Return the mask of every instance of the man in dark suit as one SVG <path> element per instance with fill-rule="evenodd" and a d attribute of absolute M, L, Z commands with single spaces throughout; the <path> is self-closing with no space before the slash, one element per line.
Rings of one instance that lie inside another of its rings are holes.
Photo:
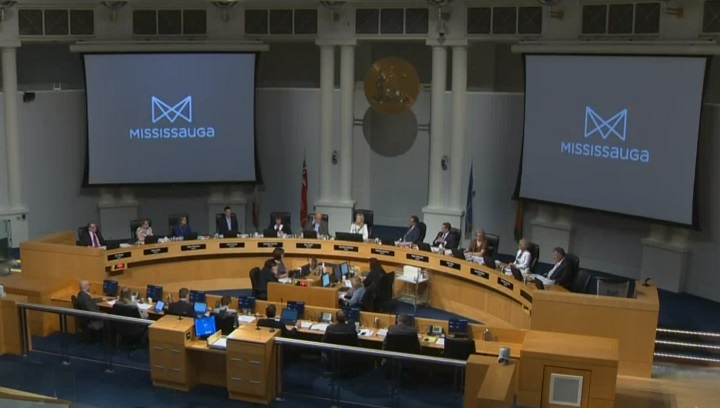
<path fill-rule="evenodd" d="M 224 209 L 224 213 L 222 217 L 217 221 L 217 226 L 216 226 L 218 234 L 224 235 L 227 232 L 238 232 L 238 223 L 236 215 L 232 211 L 231 207 L 227 206 Z"/>
<path fill-rule="evenodd" d="M 343 310 L 339 310 L 336 314 L 336 323 L 331 324 L 327 327 L 324 335 L 322 341 L 325 342 L 332 342 L 328 340 L 328 334 L 332 335 L 335 334 L 342 335 L 346 335 L 350 337 L 354 337 L 353 343 L 356 344 L 357 342 L 357 332 L 354 324 L 347 324 L 347 318 L 345 313 Z"/>
<path fill-rule="evenodd" d="M 216 305 L 216 306 L 212 313 L 214 317 L 217 328 L 222 331 L 222 335 L 229 335 L 237 326 L 237 311 L 230 309 L 231 297 L 225 294 Z"/>
<path fill-rule="evenodd" d="M 563 248 L 557 246 L 553 251 L 553 257 L 556 262 L 552 269 L 547 273 L 546 277 L 554 282 L 554 283 L 567 288 L 571 284 L 572 278 L 572 268 L 569 262 L 565 259 L 566 254 Z"/>
<path fill-rule="evenodd" d="M 409 229 L 401 239 L 401 242 L 405 243 L 409 243 L 411 244 L 419 241 L 421 232 L 419 226 L 419 220 L 417 216 L 414 215 L 410 217 L 409 225 Z"/>
<path fill-rule="evenodd" d="M 311 224 L 310 229 L 314 231 L 319 235 L 329 235 L 328 228 L 328 222 L 323 220 L 323 214 L 319 211 L 315 213 L 313 220 Z"/>
<path fill-rule="evenodd" d="M 438 234 L 432 245 L 435 246 L 441 246 L 446 249 L 458 249 L 458 244 L 456 235 L 452 233 L 451 228 L 451 224 L 447 222 L 442 224 L 441 230 Z"/>
<path fill-rule="evenodd" d="M 79 285 L 79 291 L 77 297 L 77 309 L 92 312 L 100 312 L 99 306 L 97 304 L 93 299 L 90 293 L 89 294 L 90 285 L 87 280 L 82 280 Z M 99 330 L 103 328 L 103 320 L 87 320 L 87 327 L 92 330 Z"/>
<path fill-rule="evenodd" d="M 92 222 L 89 222 L 86 228 L 82 230 L 80 241 L 81 246 L 93 247 L 98 248 L 107 245 L 99 230 L 96 223 Z"/>
<path fill-rule="evenodd" d="M 414 335 L 417 339 L 417 329 L 408 325 L 410 324 L 409 316 L 405 313 L 399 313 L 396 318 L 396 325 L 389 326 L 386 336 L 383 343 L 383 349 L 387 349 L 388 343 L 388 337 L 395 336 L 412 336 Z M 416 348 L 413 343 L 413 349 L 415 348 L 419 349 L 419 339 Z M 416 350 L 405 350 L 409 352 L 413 352 Z"/>
<path fill-rule="evenodd" d="M 276 313 L 277 312 L 275 304 L 269 304 L 266 308 L 265 313 L 267 318 L 259 319 L 256 326 L 261 327 L 266 327 L 275 329 L 280 330 L 283 337 L 291 336 L 298 331 L 296 328 L 288 330 L 285 324 L 281 321 L 275 319 Z"/>
<path fill-rule="evenodd" d="M 289 225 L 283 224 L 282 216 L 279 215 L 275 217 L 275 223 L 270 225 L 271 226 L 267 229 L 275 230 L 278 235 L 283 234 L 287 235 L 291 235 L 292 233 L 291 229 Z"/>
<path fill-rule="evenodd" d="M 265 262 L 258 279 L 257 286 L 258 295 L 256 297 L 261 300 L 267 300 L 267 291 L 268 283 L 273 282 L 278 282 L 278 264 L 275 263 L 274 259 L 270 259 Z"/>
<path fill-rule="evenodd" d="M 190 317 L 194 317 L 194 309 L 192 304 L 190 304 L 189 293 L 191 292 L 186 288 L 181 288 L 179 292 L 179 300 L 170 304 L 168 307 L 167 314 L 172 315 Z"/>

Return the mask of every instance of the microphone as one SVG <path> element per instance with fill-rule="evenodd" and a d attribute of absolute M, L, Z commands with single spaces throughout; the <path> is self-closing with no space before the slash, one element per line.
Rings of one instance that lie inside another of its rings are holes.
<path fill-rule="evenodd" d="M 644 281 L 642 285 L 646 287 L 650 286 L 648 282 L 652 279 L 649 277 L 647 277 Z"/>

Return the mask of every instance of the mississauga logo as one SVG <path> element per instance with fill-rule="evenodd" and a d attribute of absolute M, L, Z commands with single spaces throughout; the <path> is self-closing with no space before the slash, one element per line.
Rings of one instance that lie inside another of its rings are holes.
<path fill-rule="evenodd" d="M 188 96 L 173 105 L 169 104 L 157 97 L 151 96 L 152 127 L 129 129 L 129 135 L 130 139 L 153 139 L 198 138 L 210 138 L 215 137 L 215 129 L 212 127 L 203 127 L 193 126 L 193 109 L 192 96 Z"/>
<path fill-rule="evenodd" d="M 586 106 L 585 112 L 584 135 L 586 141 L 582 143 L 578 142 L 560 142 L 560 150 L 562 154 L 594 157 L 604 159 L 610 159 L 646 163 L 650 163 L 650 151 L 646 149 L 623 146 L 627 139 L 628 109 L 623 109 L 606 119 L 605 119 L 589 106 Z M 609 140 L 623 142 L 620 146 L 606 144 Z M 591 143 L 600 142 L 597 138 L 602 139 L 602 143 Z"/>

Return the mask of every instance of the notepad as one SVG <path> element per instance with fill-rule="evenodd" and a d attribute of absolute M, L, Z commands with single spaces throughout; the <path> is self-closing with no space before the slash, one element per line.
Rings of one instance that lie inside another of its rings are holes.
<path fill-rule="evenodd" d="M 110 307 L 114 306 L 114 305 L 116 302 L 116 300 L 114 299 L 112 300 L 107 300 L 106 302 Z"/>
<path fill-rule="evenodd" d="M 137 304 L 138 308 L 143 311 L 145 311 L 151 308 L 152 305 L 150 304 L 146 304 L 142 303 L 144 304 Z"/>
<path fill-rule="evenodd" d="M 377 335 L 379 336 L 383 336 L 383 337 L 387 335 L 387 331 L 389 331 L 386 329 L 380 329 L 379 331 L 378 329 Z"/>
<path fill-rule="evenodd" d="M 423 342 L 428 343 L 434 343 L 439 339 L 435 336 L 425 336 L 422 340 Z"/>
<path fill-rule="evenodd" d="M 210 348 L 218 349 L 222 349 L 223 350 L 227 349 L 227 338 L 223 336 L 219 338 L 216 341 L 209 345 Z"/>
<path fill-rule="evenodd" d="M 445 338 L 439 338 L 438 340 L 437 338 L 436 344 L 442 346 L 444 346 L 445 340 Z"/>
<path fill-rule="evenodd" d="M 362 329 L 358 334 L 361 336 L 372 336 L 374 332 L 372 330 L 368 329 Z"/>
<path fill-rule="evenodd" d="M 314 330 L 322 332 L 325 332 L 328 326 L 328 324 L 324 323 L 316 323 L 311 326 L 311 329 Z"/>
<path fill-rule="evenodd" d="M 255 321 L 257 319 L 253 316 L 248 315 L 238 316 L 238 322 L 241 323 L 251 323 Z"/>
<path fill-rule="evenodd" d="M 300 327 L 303 329 L 309 329 L 312 327 L 313 323 L 309 321 L 303 321 L 300 323 Z"/>
<path fill-rule="evenodd" d="M 288 278 L 282 278 L 278 279 L 278 282 L 284 284 L 288 284 L 292 283 L 292 279 Z"/>

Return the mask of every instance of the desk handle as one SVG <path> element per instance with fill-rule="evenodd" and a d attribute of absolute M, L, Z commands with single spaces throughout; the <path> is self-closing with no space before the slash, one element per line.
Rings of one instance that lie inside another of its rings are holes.
<path fill-rule="evenodd" d="M 172 371 L 179 372 L 182 370 L 178 368 L 172 368 Z"/>
<path fill-rule="evenodd" d="M 172 354 L 173 353 L 175 353 L 179 354 L 180 352 L 180 350 L 176 349 L 171 349 Z"/>
<path fill-rule="evenodd" d="M 164 369 L 164 366 L 159 365 L 155 365 L 154 367 L 160 369 Z"/>
<path fill-rule="evenodd" d="M 261 363 L 261 361 L 251 360 L 250 359 L 250 364 L 256 365 L 260 365 Z"/>
<path fill-rule="evenodd" d="M 235 377 L 231 377 L 232 382 L 233 381 L 237 381 L 241 382 L 244 380 L 241 378 Z"/>
<path fill-rule="evenodd" d="M 250 383 L 258 385 L 261 385 L 261 382 L 259 381 L 250 381 Z"/>
<path fill-rule="evenodd" d="M 238 362 L 242 362 L 245 360 L 241 358 L 236 358 L 232 357 L 231 360 L 232 361 Z"/>
<path fill-rule="evenodd" d="M 153 349 L 154 350 L 163 350 L 166 348 L 158 346 L 154 346 Z"/>

